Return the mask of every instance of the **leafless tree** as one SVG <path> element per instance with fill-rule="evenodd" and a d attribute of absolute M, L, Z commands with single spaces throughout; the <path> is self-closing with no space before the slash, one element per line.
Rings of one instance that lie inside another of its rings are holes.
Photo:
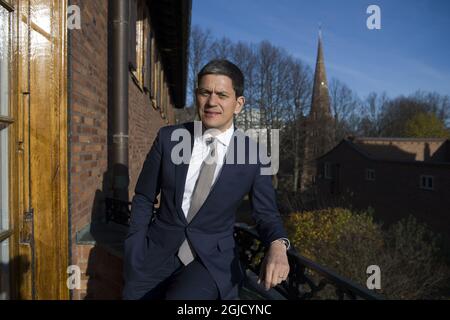
<path fill-rule="evenodd" d="M 292 184 L 292 190 L 295 194 L 298 189 L 301 168 L 304 157 L 303 150 L 306 131 L 304 125 L 305 112 L 310 104 L 312 89 L 312 72 L 311 68 L 305 65 L 299 60 L 289 59 L 287 65 L 290 71 L 288 79 L 289 90 L 287 96 L 290 108 L 286 115 L 286 123 L 285 130 L 288 136 L 282 142 L 282 156 L 292 160 L 293 164 L 292 175 L 293 179 Z"/>
<path fill-rule="evenodd" d="M 289 88 L 289 82 L 286 80 L 289 79 L 290 71 L 288 67 L 288 62 L 289 58 L 286 52 L 279 48 L 272 45 L 268 42 L 264 41 L 257 47 L 256 54 L 258 63 L 257 67 L 256 86 L 255 94 L 256 102 L 259 106 L 260 118 L 260 128 L 267 129 L 267 141 L 271 141 L 272 133 L 272 129 L 283 129 L 286 114 L 289 110 L 289 102 L 288 98 Z M 274 187 L 278 188 L 278 181 L 277 176 L 274 176 Z M 271 146 L 268 142 L 268 153 L 271 153 Z"/>
<path fill-rule="evenodd" d="M 197 81 L 196 77 L 202 67 L 207 61 L 211 54 L 210 50 L 212 38 L 210 30 L 203 30 L 200 26 L 194 25 L 191 31 L 190 43 L 189 60 L 189 77 L 188 96 L 194 98 L 195 89 L 197 85 Z M 193 100 L 192 103 L 193 106 Z"/>
<path fill-rule="evenodd" d="M 336 79 L 332 79 L 329 88 L 331 109 L 333 113 L 335 125 L 335 131 L 334 135 L 336 143 L 347 136 L 355 133 L 359 117 L 357 114 L 359 106 L 359 99 L 347 85 Z"/>
<path fill-rule="evenodd" d="M 357 134 L 361 136 L 380 137 L 382 134 L 382 121 L 381 117 L 382 111 L 385 107 L 389 100 L 386 93 L 378 94 L 372 91 L 365 99 L 361 104 L 361 108 Z"/>
<path fill-rule="evenodd" d="M 224 37 L 223 38 L 214 40 L 211 44 L 210 46 L 210 50 L 211 58 L 214 59 L 226 59 L 231 60 L 231 58 L 233 54 L 234 49 L 234 45 L 232 41 L 228 38 Z"/>
<path fill-rule="evenodd" d="M 257 107 L 254 100 L 255 88 L 256 67 L 257 61 L 253 46 L 239 41 L 233 48 L 233 52 L 231 54 L 231 58 L 241 69 L 244 74 L 245 80 L 245 90 L 244 94 L 246 99 L 246 103 L 244 108 L 238 117 L 238 121 L 244 130 L 247 130 L 251 128 L 258 128 L 256 121 L 256 118 L 258 114 Z"/>

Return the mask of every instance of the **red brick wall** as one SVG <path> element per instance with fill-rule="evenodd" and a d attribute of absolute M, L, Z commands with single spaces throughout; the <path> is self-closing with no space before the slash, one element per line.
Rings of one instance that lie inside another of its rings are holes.
<path fill-rule="evenodd" d="M 162 118 L 159 111 L 153 108 L 150 98 L 147 94 L 143 94 L 130 77 L 129 84 L 129 169 L 130 177 L 129 192 L 130 200 L 134 194 L 134 189 L 145 158 L 153 142 L 160 127 L 167 125 L 166 120 Z M 173 108 L 167 108 L 171 122 L 173 124 Z"/>
<path fill-rule="evenodd" d="M 69 49 L 70 69 L 69 89 L 70 101 L 70 182 L 69 190 L 70 200 L 72 255 L 71 264 L 80 266 L 82 274 L 82 284 L 80 290 L 74 290 L 73 299 L 83 299 L 87 292 L 88 285 L 91 281 L 86 272 L 88 265 L 92 265 L 90 252 L 93 246 L 76 245 L 76 233 L 90 222 L 93 214 L 93 207 L 97 189 L 102 191 L 104 174 L 107 170 L 107 79 L 107 1 L 89 1 L 75 0 L 70 3 L 79 5 L 81 10 L 81 30 L 70 31 L 71 37 L 71 48 Z"/>
<path fill-rule="evenodd" d="M 108 1 L 72 0 L 70 4 L 79 5 L 81 10 L 81 30 L 70 30 L 71 44 L 69 51 L 70 67 L 69 87 L 70 129 L 70 184 L 69 188 L 71 224 L 72 258 L 71 264 L 80 266 L 82 273 L 82 286 L 80 290 L 74 290 L 73 299 L 115 299 L 121 297 L 122 273 L 122 260 L 97 246 L 76 244 L 76 233 L 90 223 L 93 217 L 104 217 L 103 198 L 109 193 L 106 173 L 108 169 L 108 65 L 108 6 Z M 130 181 L 129 190 L 130 200 L 134 193 L 134 188 L 145 157 L 150 148 L 158 128 L 166 124 L 166 120 L 161 117 L 160 112 L 152 107 L 150 97 L 139 89 L 133 81 L 130 74 L 129 87 L 129 167 Z M 167 108 L 169 122 L 173 123 L 174 119 L 172 107 Z"/>
<path fill-rule="evenodd" d="M 71 76 L 70 83 L 70 173 L 71 182 L 70 186 L 71 204 L 72 237 L 77 230 L 90 222 L 92 207 L 96 190 L 102 190 L 103 173 L 107 170 L 107 33 L 107 1 L 84 1 L 79 0 L 71 2 L 80 6 L 81 10 L 82 26 L 81 30 L 71 30 L 71 48 L 69 55 L 71 66 L 70 72 Z"/>

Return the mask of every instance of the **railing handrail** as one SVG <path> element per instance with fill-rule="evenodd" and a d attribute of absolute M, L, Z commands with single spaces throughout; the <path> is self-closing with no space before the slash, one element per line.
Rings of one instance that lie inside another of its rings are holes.
<path fill-rule="evenodd" d="M 382 296 L 371 291 L 350 280 L 338 275 L 336 272 L 320 265 L 305 257 L 300 255 L 292 245 L 288 253 L 288 257 L 295 260 L 300 264 L 311 270 L 312 270 L 326 279 L 328 283 L 333 284 L 337 287 L 344 288 L 350 292 L 364 299 L 371 300 L 381 300 L 385 299 Z M 240 230 L 250 235 L 254 238 L 259 240 L 260 239 L 254 227 L 252 227 L 244 223 L 235 223 L 235 229 Z M 291 267 L 291 272 L 293 271 Z"/>

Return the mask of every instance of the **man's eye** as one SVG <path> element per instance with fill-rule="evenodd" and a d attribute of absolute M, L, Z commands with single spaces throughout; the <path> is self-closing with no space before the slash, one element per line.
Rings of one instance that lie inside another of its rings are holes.
<path fill-rule="evenodd" d="M 199 92 L 200 95 L 204 97 L 206 97 L 210 94 L 207 92 Z"/>
<path fill-rule="evenodd" d="M 223 94 L 219 94 L 219 96 L 218 94 L 219 98 L 223 99 L 227 98 L 227 95 Z"/>

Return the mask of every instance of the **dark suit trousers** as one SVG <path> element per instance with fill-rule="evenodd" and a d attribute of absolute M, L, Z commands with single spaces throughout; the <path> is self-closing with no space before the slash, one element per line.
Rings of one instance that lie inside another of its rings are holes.
<path fill-rule="evenodd" d="M 168 300 L 216 300 L 219 296 L 219 292 L 215 282 L 201 261 L 196 259 L 188 265 L 184 266 L 176 255 L 169 257 L 169 258 L 155 275 L 137 283 L 129 283 L 124 293 L 124 299 L 157 300 L 167 299 Z"/>

